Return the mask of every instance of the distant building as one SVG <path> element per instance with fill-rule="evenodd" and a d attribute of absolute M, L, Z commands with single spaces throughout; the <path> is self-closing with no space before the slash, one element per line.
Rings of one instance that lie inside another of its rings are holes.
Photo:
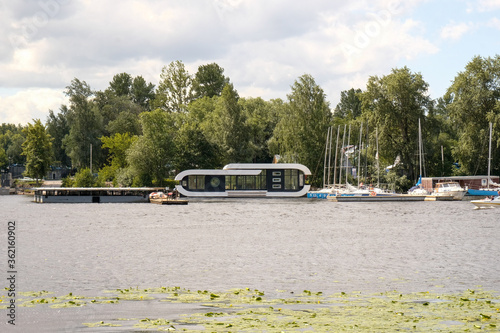
<path fill-rule="evenodd" d="M 426 190 L 431 191 L 435 187 L 436 183 L 446 181 L 454 181 L 459 183 L 463 188 L 470 189 L 475 189 L 486 188 L 488 185 L 488 175 L 479 176 L 464 176 L 442 177 L 428 177 L 422 178 L 422 185 Z M 499 183 L 500 177 L 498 176 L 490 176 L 491 182 Z"/>
<path fill-rule="evenodd" d="M 71 169 L 66 167 L 57 167 L 51 166 L 51 169 L 47 174 L 44 179 L 47 180 L 60 180 L 67 177 L 71 173 Z"/>
<path fill-rule="evenodd" d="M 18 164 L 14 164 L 9 166 L 9 172 L 11 175 L 11 179 L 15 179 L 22 178 L 24 177 L 24 173 L 26 169 L 24 165 Z"/>
<path fill-rule="evenodd" d="M 19 165 L 11 165 L 7 170 L 3 170 L 1 174 L 1 187 L 8 187 L 12 186 L 12 182 L 16 179 L 21 179 L 25 177 L 24 173 L 26 169 L 24 165 Z M 45 175 L 44 180 L 61 180 L 65 178 L 71 174 L 72 169 L 65 167 L 57 167 L 51 166 L 50 171 Z"/>

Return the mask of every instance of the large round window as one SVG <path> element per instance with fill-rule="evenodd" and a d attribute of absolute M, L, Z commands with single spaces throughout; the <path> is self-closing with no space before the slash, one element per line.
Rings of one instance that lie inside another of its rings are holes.
<path fill-rule="evenodd" d="M 217 177 L 212 177 L 210 181 L 210 185 L 215 188 L 219 186 L 220 184 L 220 179 Z"/>

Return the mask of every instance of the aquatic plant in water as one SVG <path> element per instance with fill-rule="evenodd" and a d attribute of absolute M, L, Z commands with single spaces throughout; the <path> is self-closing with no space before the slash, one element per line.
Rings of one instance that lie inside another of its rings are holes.
<path fill-rule="evenodd" d="M 90 327 L 109 327 L 120 326 L 141 329 L 151 329 L 163 331 L 175 330 L 188 332 L 211 331 L 223 332 L 254 331 L 278 332 L 283 331 L 363 332 L 380 331 L 386 332 L 407 331 L 417 332 L 440 331 L 468 332 L 478 330 L 485 332 L 498 332 L 500 327 L 500 298 L 498 293 L 481 290 L 468 290 L 458 294 L 422 292 L 418 293 L 400 293 L 395 291 L 372 294 L 365 294 L 361 292 L 339 293 L 331 295 L 305 290 L 297 295 L 282 291 L 276 293 L 288 296 L 281 298 L 268 298 L 264 292 L 254 289 L 234 289 L 224 292 L 201 290 L 192 291 L 178 287 L 143 288 L 131 288 L 105 291 L 110 296 L 92 297 L 76 296 L 72 294 L 57 296 L 45 291 L 20 293 L 20 307 L 45 306 L 63 311 L 67 307 L 90 306 L 103 303 L 119 305 L 123 302 L 140 302 L 197 303 L 202 310 L 183 315 L 179 318 L 136 318 L 108 320 L 81 324 Z M 5 304 L 1 296 L 0 308 L 6 308 Z"/>

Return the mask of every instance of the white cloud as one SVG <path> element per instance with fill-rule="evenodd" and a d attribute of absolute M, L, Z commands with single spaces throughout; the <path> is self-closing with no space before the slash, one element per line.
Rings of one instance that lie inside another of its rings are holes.
<path fill-rule="evenodd" d="M 0 97 L 0 110 L 18 107 L 29 122 L 34 115 L 27 113 L 44 106 L 29 95 L 40 97 L 36 92 L 43 88 L 52 88 L 51 96 L 61 96 L 64 89 L 75 77 L 85 81 L 95 90 L 105 90 L 114 75 L 124 72 L 140 76 L 157 85 L 162 67 L 175 60 L 182 60 L 192 75 L 199 65 L 215 62 L 223 67 L 242 97 L 285 98 L 295 79 L 306 73 L 311 74 L 319 85 L 323 87 L 334 107 L 341 91 L 353 87 L 361 89 L 370 75 L 386 75 L 402 60 L 414 59 L 436 53 L 440 49 L 425 36 L 436 32 L 426 32 L 427 23 L 412 17 L 412 12 L 428 0 L 386 0 L 346 2 L 339 0 L 314 0 L 307 2 L 280 0 L 269 1 L 259 0 L 199 0 L 169 1 L 149 0 L 141 1 L 125 0 L 119 3 L 108 1 L 95 2 L 84 0 L 21 0 L 4 4 L 0 14 L 0 43 L 9 47 L 0 49 Z M 450 27 L 443 35 L 447 38 L 455 38 L 464 33 Z M 29 89 L 21 99 L 20 93 L 10 96 L 2 92 L 4 87 L 18 91 Z M 2 110 L 1 118 L 13 117 Z M 60 98 L 50 108 L 57 110 Z M 5 36 L 10 36 L 14 43 L 9 43 Z M 53 5 L 43 7 L 40 3 Z"/>
<path fill-rule="evenodd" d="M 500 9 L 500 0 L 479 0 L 474 3 L 475 7 L 478 12 L 488 12 L 494 10 Z"/>
<path fill-rule="evenodd" d="M 467 33 L 473 29 L 473 24 L 469 23 L 463 23 L 465 22 L 459 23 L 452 22 L 447 25 L 441 29 L 441 33 L 440 35 L 442 39 L 444 39 L 459 40 L 463 35 Z"/>
<path fill-rule="evenodd" d="M 500 20 L 498 18 L 494 18 L 492 19 L 488 22 L 488 26 L 494 28 L 498 30 L 500 30 Z"/>
<path fill-rule="evenodd" d="M 31 89 L 20 91 L 9 96 L 0 97 L 0 123 L 26 124 L 34 119 L 39 119 L 45 124 L 49 109 L 50 109 L 57 113 L 61 104 L 67 104 L 67 100 L 62 91 L 43 88 L 45 89 Z"/>

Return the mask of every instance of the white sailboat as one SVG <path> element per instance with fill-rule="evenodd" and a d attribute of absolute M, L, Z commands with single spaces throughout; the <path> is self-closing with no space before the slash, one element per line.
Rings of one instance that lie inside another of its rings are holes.
<path fill-rule="evenodd" d="M 491 164 L 492 156 L 491 158 L 492 144 L 492 133 L 493 131 L 492 124 L 490 121 L 489 126 L 489 146 L 488 165 L 488 169 L 487 184 L 486 188 L 474 189 L 469 189 L 468 192 L 469 195 L 478 196 L 500 196 L 500 184 L 495 183 L 491 179 Z"/>
<path fill-rule="evenodd" d="M 422 140 L 421 133 L 421 125 L 420 118 L 418 123 L 419 125 L 419 166 L 420 170 L 419 179 L 415 186 L 408 190 L 408 194 L 411 195 L 427 195 L 431 194 L 422 186 L 422 178 L 423 156 Z"/>

